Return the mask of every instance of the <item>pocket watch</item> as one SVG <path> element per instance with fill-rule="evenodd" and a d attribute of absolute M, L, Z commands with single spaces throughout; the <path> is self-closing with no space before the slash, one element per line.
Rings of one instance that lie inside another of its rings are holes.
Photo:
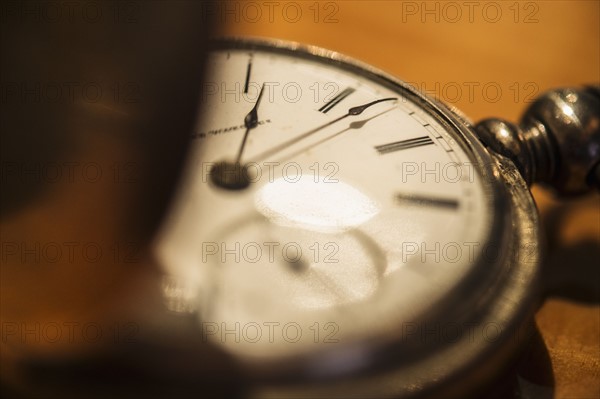
<path fill-rule="evenodd" d="M 248 397 L 462 397 L 479 392 L 526 344 L 539 294 L 540 267 L 543 251 L 537 211 L 528 186 L 539 181 L 566 195 L 587 192 L 600 181 L 600 95 L 597 87 L 553 90 L 533 102 L 518 126 L 499 119 L 488 119 L 474 125 L 461 112 L 424 95 L 411 86 L 372 67 L 328 50 L 286 42 L 260 39 L 218 39 L 207 58 L 207 71 L 201 93 L 202 104 L 177 196 L 155 242 L 154 253 L 165 273 L 163 296 L 172 312 L 193 315 L 201 340 L 219 346 L 237 360 L 249 385 Z"/>

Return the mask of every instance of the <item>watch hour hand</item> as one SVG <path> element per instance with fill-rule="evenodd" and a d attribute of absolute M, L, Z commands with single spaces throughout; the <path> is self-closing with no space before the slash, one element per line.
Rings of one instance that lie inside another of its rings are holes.
<path fill-rule="evenodd" d="M 264 90 L 265 85 L 263 83 L 256 102 L 254 106 L 244 119 L 244 123 L 246 130 L 235 162 L 239 164 L 250 130 L 258 126 L 258 115 L 257 110 L 261 100 Z"/>
<path fill-rule="evenodd" d="M 264 82 L 253 107 L 244 119 L 244 125 L 246 128 L 241 144 L 234 162 L 227 161 L 223 161 L 216 164 L 211 168 L 210 173 L 211 182 L 218 187 L 230 190 L 240 190 L 249 186 L 250 182 L 250 177 L 247 170 L 240 162 L 250 131 L 258 126 L 258 113 L 257 111 L 261 101 L 265 86 Z"/>

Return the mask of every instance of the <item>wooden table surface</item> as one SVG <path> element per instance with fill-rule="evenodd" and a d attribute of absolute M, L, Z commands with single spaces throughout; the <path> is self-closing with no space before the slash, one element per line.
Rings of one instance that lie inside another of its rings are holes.
<path fill-rule="evenodd" d="M 382 1 L 349 0 L 335 1 L 229 2 L 227 11 L 221 3 L 210 11 L 218 13 L 219 34 L 261 36 L 290 40 L 331 49 L 364 61 L 416 85 L 427 92 L 459 108 L 475 121 L 488 116 L 497 116 L 516 121 L 530 100 L 547 89 L 600 81 L 600 1 L 448 1 Z M 556 199 L 544 189 L 533 187 L 533 193 L 541 213 L 549 245 L 548 259 L 543 266 L 546 292 L 543 303 L 537 313 L 536 321 L 541 337 L 522 367 L 520 378 L 525 396 L 536 398 L 600 398 L 600 392 L 600 206 L 598 193 L 580 199 L 565 201 Z"/>

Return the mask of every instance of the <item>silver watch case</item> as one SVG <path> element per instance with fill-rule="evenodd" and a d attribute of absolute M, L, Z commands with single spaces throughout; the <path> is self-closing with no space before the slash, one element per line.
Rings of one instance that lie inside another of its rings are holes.
<path fill-rule="evenodd" d="M 458 320 L 473 324 L 472 333 L 464 334 L 454 342 L 421 343 L 416 340 L 399 342 L 393 337 L 376 343 L 369 339 L 357 344 L 369 360 L 357 368 L 340 370 L 334 366 L 344 359 L 348 352 L 357 349 L 337 345 L 334 349 L 273 363 L 253 364 L 243 370 L 249 384 L 248 397 L 264 398 L 309 397 L 370 398 L 383 397 L 406 398 L 435 397 L 464 397 L 479 392 L 496 377 L 527 342 L 539 296 L 539 273 L 542 253 L 537 210 L 526 183 L 511 160 L 489 151 L 479 140 L 470 122 L 455 109 L 425 95 L 406 83 L 370 66 L 328 50 L 278 40 L 239 38 L 220 38 L 213 41 L 214 49 L 237 49 L 270 51 L 331 63 L 343 69 L 357 72 L 398 91 L 426 110 L 455 135 L 457 140 L 478 166 L 478 171 L 489 183 L 486 198 L 494 212 L 489 243 L 499 249 L 499 254 L 491 262 L 480 259 L 474 273 L 456 288 L 456 293 L 467 294 L 445 299 L 453 304 L 440 304 L 440 309 L 432 309 L 428 319 L 443 322 Z M 492 337 L 482 329 L 500 326 L 500 331 Z"/>

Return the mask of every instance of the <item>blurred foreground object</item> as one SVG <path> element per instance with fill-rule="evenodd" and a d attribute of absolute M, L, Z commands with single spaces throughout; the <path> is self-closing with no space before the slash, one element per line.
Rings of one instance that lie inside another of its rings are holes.
<path fill-rule="evenodd" d="M 194 344 L 196 353 L 185 346 L 195 338 L 186 336 L 186 323 L 171 320 L 160 299 L 160 276 L 145 252 L 178 180 L 178 173 L 185 156 L 186 144 L 197 113 L 206 39 L 210 24 L 200 16 L 201 2 L 55 2 L 29 1 L 2 4 L 1 111 L 2 153 L 1 228 L 2 251 L 0 316 L 2 325 L 1 359 L 3 396 L 46 397 L 137 397 L 149 397 L 186 392 L 191 387 L 221 394 L 232 394 L 225 380 L 233 374 L 224 355 L 203 345 Z M 189 365 L 177 354 L 195 358 L 195 366 Z"/>

